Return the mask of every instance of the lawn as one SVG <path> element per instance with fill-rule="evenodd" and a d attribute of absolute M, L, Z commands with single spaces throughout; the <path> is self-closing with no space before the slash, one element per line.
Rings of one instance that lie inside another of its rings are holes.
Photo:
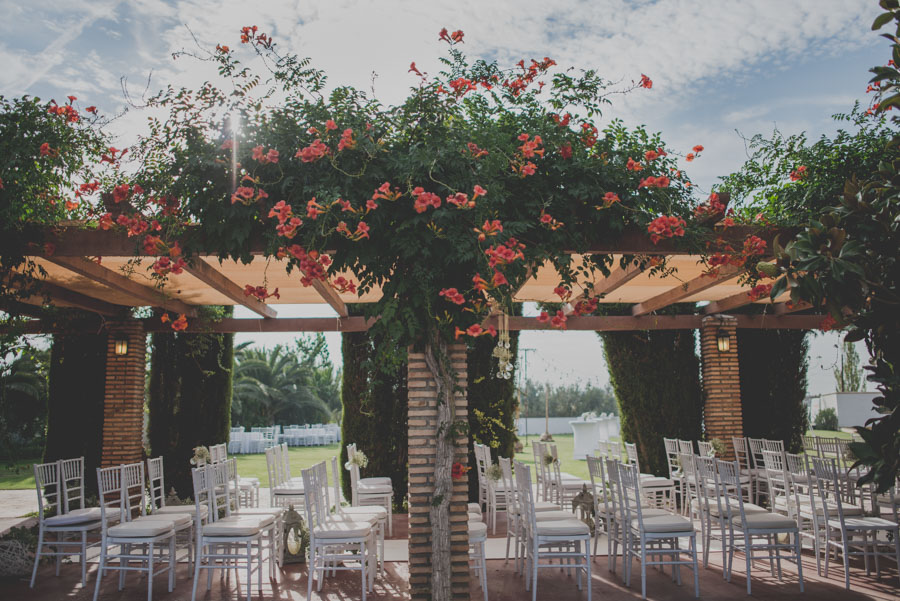
<path fill-rule="evenodd" d="M 31 464 L 40 459 L 25 459 L 14 462 L 0 461 L 0 490 L 21 489 L 34 489 L 34 482 Z M 289 454 L 292 476 L 300 476 L 300 470 L 322 461 L 329 461 L 329 480 L 331 476 L 330 458 L 340 452 L 340 444 L 312 447 L 290 447 Z M 586 461 L 572 459 L 574 439 L 572 434 L 554 435 L 562 468 L 566 472 L 584 479 L 589 479 Z M 258 477 L 262 487 L 268 487 L 268 478 L 264 454 L 236 455 L 239 475 L 246 477 Z M 534 460 L 531 448 L 531 442 L 540 438 L 536 435 L 521 438 L 524 448 L 523 452 L 516 455 L 516 460 L 534 467 Z M 851 433 L 811 430 L 809 435 L 845 438 L 851 438 Z M 377 474 L 364 474 L 364 476 L 377 476 Z"/>

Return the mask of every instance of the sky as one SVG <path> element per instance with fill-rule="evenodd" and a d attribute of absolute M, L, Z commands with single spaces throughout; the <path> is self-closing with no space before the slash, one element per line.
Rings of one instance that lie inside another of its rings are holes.
<path fill-rule="evenodd" d="M 700 190 L 708 191 L 718 178 L 738 169 L 746 158 L 744 137 L 777 129 L 787 134 L 806 131 L 811 139 L 836 130 L 830 115 L 848 111 L 856 99 L 864 101 L 869 68 L 888 59 L 888 44 L 869 29 L 878 9 L 875 0 L 576 0 L 456 1 L 346 0 L 253 2 L 226 0 L 167 1 L 163 0 L 0 0 L 0 96 L 36 95 L 46 100 L 77 96 L 82 107 L 95 104 L 103 113 L 120 115 L 111 126 L 120 148 L 126 146 L 147 116 L 139 110 L 125 111 L 127 95 L 135 102 L 167 85 L 195 85 L 210 75 L 208 65 L 183 57 L 173 61 L 172 54 L 184 50 L 198 55 L 220 43 L 237 47 L 240 27 L 253 24 L 274 37 L 281 48 L 312 58 L 314 65 L 327 70 L 330 85 L 348 84 L 372 91 L 385 103 L 399 102 L 417 79 L 406 71 L 413 60 L 422 71 L 436 72 L 441 51 L 437 33 L 443 27 L 465 31 L 464 49 L 470 57 L 492 59 L 509 66 L 521 59 L 551 57 L 561 66 L 595 68 L 607 79 L 628 83 L 645 73 L 654 81 L 653 89 L 617 98 L 602 120 L 617 118 L 661 133 L 669 148 L 686 152 L 697 143 L 707 148 L 702 157 L 687 170 Z M 539 381 L 604 385 L 609 380 L 597 335 L 589 332 L 525 332 L 520 347 L 536 349 L 527 354 L 527 375 Z M 832 392 L 837 335 L 815 336 L 810 353 L 810 394 Z M 281 317 L 334 315 L 326 306 L 278 306 Z M 291 335 L 254 336 L 253 340 L 266 345 L 290 341 Z M 332 359 L 340 360 L 340 336 L 329 334 Z"/>

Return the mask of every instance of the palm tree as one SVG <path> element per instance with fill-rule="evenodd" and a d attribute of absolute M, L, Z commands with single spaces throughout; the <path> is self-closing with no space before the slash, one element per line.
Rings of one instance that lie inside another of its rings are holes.
<path fill-rule="evenodd" d="M 249 348 L 249 342 L 238 345 L 235 351 L 235 360 L 233 398 L 233 411 L 236 420 L 248 425 L 255 425 L 251 422 L 262 421 L 266 425 L 273 425 L 279 422 L 312 422 L 330 418 L 331 412 L 328 406 L 317 394 L 316 370 L 314 366 L 300 362 L 296 354 L 279 344 L 271 349 L 259 349 Z"/>

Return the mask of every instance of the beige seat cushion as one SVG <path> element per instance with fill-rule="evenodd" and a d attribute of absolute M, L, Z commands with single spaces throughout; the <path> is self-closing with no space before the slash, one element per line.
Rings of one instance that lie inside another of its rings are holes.
<path fill-rule="evenodd" d="M 541 501 L 534 501 L 534 508 L 536 513 L 544 512 L 549 511 L 560 511 L 560 506 L 556 504 L 551 502 Z"/>
<path fill-rule="evenodd" d="M 648 517 L 644 517 L 642 521 L 645 532 L 652 533 L 666 533 L 693 532 L 693 526 L 691 522 L 684 517 L 668 513 L 670 514 Z M 631 524 L 634 529 L 639 529 L 639 521 L 633 518 Z"/>
<path fill-rule="evenodd" d="M 842 503 L 842 508 L 845 516 L 862 516 L 864 512 L 862 507 L 858 505 L 847 503 Z M 799 495 L 801 513 L 809 515 L 812 511 L 811 498 L 806 495 Z M 774 508 L 779 509 L 786 510 L 789 502 L 792 508 L 795 504 L 793 496 L 788 500 L 784 497 L 776 497 L 774 503 Z M 827 508 L 827 512 L 828 516 L 838 516 L 838 508 L 836 503 L 829 501 Z M 820 497 L 815 497 L 816 513 L 821 516 L 825 514 Z"/>
<path fill-rule="evenodd" d="M 758 512 L 745 515 L 748 529 L 784 529 L 797 528 L 797 523 L 792 519 L 781 514 L 766 512 Z M 731 521 L 737 526 L 741 527 L 741 516 L 734 516 Z"/>
<path fill-rule="evenodd" d="M 181 514 L 186 513 L 194 517 L 197 511 L 195 505 L 186 505 L 184 506 L 166 506 L 154 509 L 152 514 L 167 514 L 172 513 Z M 200 516 L 202 520 L 206 519 L 209 513 L 208 505 L 200 505 Z"/>
<path fill-rule="evenodd" d="M 230 516 L 222 518 L 217 522 L 254 522 L 261 528 L 266 528 L 274 524 L 276 517 L 275 515 L 267 514 L 233 514 Z"/>
<path fill-rule="evenodd" d="M 357 490 L 358 494 L 392 494 L 393 491 L 391 485 L 377 484 L 368 484 L 358 483 Z"/>
<path fill-rule="evenodd" d="M 221 520 L 207 524 L 203 528 L 203 535 L 210 537 L 244 537 L 258 535 L 261 529 L 260 521 L 253 516 L 249 516 L 241 519 L 232 516 L 232 518 L 224 518 Z"/>
<path fill-rule="evenodd" d="M 671 515 L 670 511 L 661 508 L 649 507 L 641 507 L 641 513 L 642 517 L 646 519 L 646 518 L 663 516 Z"/>
<path fill-rule="evenodd" d="M 368 506 L 346 507 L 339 507 L 336 512 L 338 515 L 351 516 L 361 515 L 362 516 L 373 516 L 380 520 L 385 519 L 388 513 L 384 507 L 373 505 Z"/>
<path fill-rule="evenodd" d="M 845 524 L 848 529 L 878 529 L 889 530 L 897 528 L 897 523 L 880 517 L 862 517 L 860 518 L 845 518 Z M 828 522 L 831 527 L 836 528 L 840 528 L 840 520 L 829 519 Z"/>
<path fill-rule="evenodd" d="M 177 531 L 194 523 L 193 515 L 186 513 L 169 513 L 167 514 L 151 514 L 135 518 L 133 521 L 152 520 L 169 521 Z"/>
<path fill-rule="evenodd" d="M 45 520 L 46 525 L 55 527 L 67 525 L 82 525 L 91 522 L 99 522 L 102 518 L 101 508 L 97 507 L 78 509 L 71 510 L 67 513 L 50 517 Z"/>
<path fill-rule="evenodd" d="M 277 518 L 282 517 L 286 510 L 284 507 L 241 507 L 236 511 L 232 512 L 232 516 L 237 515 L 238 517 L 243 516 L 255 516 L 259 515 L 266 516 L 272 516 Z"/>
<path fill-rule="evenodd" d="M 363 485 L 369 486 L 373 485 L 378 486 L 385 486 L 392 487 L 392 480 L 388 477 L 371 477 L 369 478 L 363 478 L 358 480 L 358 484 Z"/>
<path fill-rule="evenodd" d="M 470 520 L 468 524 L 468 536 L 470 542 L 476 542 L 480 540 L 485 540 L 487 537 L 487 526 L 484 522 L 478 521 L 472 521 Z"/>
<path fill-rule="evenodd" d="M 482 520 L 482 516 L 479 512 L 479 514 L 473 513 L 468 513 L 468 521 L 471 522 L 476 521 L 480 521 Z"/>
<path fill-rule="evenodd" d="M 367 522 L 361 522 L 345 520 L 339 521 L 330 521 L 314 528 L 314 535 L 318 538 L 324 539 L 361 538 L 368 536 L 372 529 L 372 525 Z"/>
<path fill-rule="evenodd" d="M 583 536 L 590 535 L 590 530 L 587 524 L 573 517 L 565 520 L 550 521 L 538 522 L 536 528 L 536 534 L 540 536 Z"/>
<path fill-rule="evenodd" d="M 537 522 L 556 521 L 573 519 L 577 519 L 573 513 L 558 509 L 555 511 L 535 512 L 535 517 Z"/>
<path fill-rule="evenodd" d="M 163 519 L 157 519 L 155 520 L 139 520 L 123 523 L 110 527 L 107 531 L 109 537 L 116 538 L 152 538 L 175 532 L 171 521 Z"/>
<path fill-rule="evenodd" d="M 477 503 L 468 503 L 467 507 L 468 511 L 468 513 L 481 513 L 481 506 Z"/>
<path fill-rule="evenodd" d="M 652 488 L 671 487 L 675 487 L 675 482 L 668 478 L 651 476 L 647 478 L 642 478 L 640 482 L 642 489 Z"/>
<path fill-rule="evenodd" d="M 273 489 L 273 492 L 277 495 L 304 495 L 304 489 L 301 483 L 299 486 L 292 483 L 290 484 L 283 484 L 278 486 Z"/>
<path fill-rule="evenodd" d="M 768 513 L 768 510 L 753 503 L 745 502 L 743 504 L 745 514 L 762 513 Z M 710 499 L 710 514 L 717 517 L 719 516 L 719 506 L 714 499 Z M 734 514 L 738 514 L 740 510 L 736 503 L 732 501 L 731 509 Z M 722 513 L 727 515 L 727 510 L 724 496 L 721 500 Z"/>
<path fill-rule="evenodd" d="M 256 486 L 259 486 L 260 482 L 258 478 L 254 477 L 238 477 L 238 482 L 240 485 L 249 484 Z"/>

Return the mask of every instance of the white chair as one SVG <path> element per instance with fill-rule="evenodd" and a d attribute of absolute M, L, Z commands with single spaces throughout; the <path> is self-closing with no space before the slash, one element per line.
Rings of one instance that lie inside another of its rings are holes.
<path fill-rule="evenodd" d="M 663 438 L 667 462 L 668 474 L 669 478 L 675 482 L 678 493 L 679 502 L 683 504 L 684 494 L 684 488 L 683 475 L 679 461 L 679 448 L 677 439 Z"/>
<path fill-rule="evenodd" d="M 745 478 L 747 483 L 745 500 L 751 502 L 755 499 L 754 494 L 756 483 L 758 470 L 755 470 L 752 464 L 747 439 L 744 437 L 732 437 L 732 442 L 735 453 L 735 457 L 739 464 L 742 482 Z"/>
<path fill-rule="evenodd" d="M 715 457 L 716 453 L 714 448 L 711 442 L 707 441 L 699 441 L 698 439 L 697 443 L 698 451 L 698 455 L 702 457 Z"/>
<path fill-rule="evenodd" d="M 197 544 L 192 593 L 192 601 L 196 600 L 197 588 L 201 570 L 207 570 L 207 590 L 211 588 L 212 571 L 216 569 L 228 569 L 239 570 L 241 561 L 245 562 L 247 578 L 247 601 L 251 600 L 253 571 L 257 572 L 258 582 L 258 591 L 262 596 L 262 540 L 264 531 L 268 528 L 270 536 L 274 535 L 274 518 L 270 516 L 227 516 L 219 519 L 219 507 L 216 482 L 216 465 L 210 465 L 192 469 L 192 474 L 196 512 L 200 513 L 200 505 L 205 504 L 209 507 L 210 522 L 204 525 L 197 534 Z M 227 514 L 227 488 L 224 494 L 226 501 L 224 509 Z M 272 540 L 269 547 L 275 549 L 275 544 Z"/>
<path fill-rule="evenodd" d="M 653 505 L 667 509 L 674 512 L 676 508 L 676 482 L 672 478 L 660 477 L 647 473 L 641 473 L 639 459 L 636 444 L 632 443 L 625 443 L 627 462 L 637 467 L 640 478 L 643 496 L 644 500 L 652 500 Z"/>
<path fill-rule="evenodd" d="M 610 502 L 608 492 L 608 480 L 605 473 L 605 459 L 588 455 L 586 457 L 590 479 L 594 513 L 594 525 L 592 555 L 594 559 L 597 554 L 597 549 L 601 536 L 605 532 L 609 540 L 611 536 L 611 526 L 612 518 L 610 510 Z M 601 518 L 603 526 L 601 528 Z"/>
<path fill-rule="evenodd" d="M 583 522 L 572 516 L 566 519 L 552 519 L 538 521 L 535 509 L 529 467 L 516 461 L 515 468 L 518 496 L 525 525 L 525 564 L 526 590 L 532 591 L 532 601 L 536 601 L 538 572 L 540 568 L 559 568 L 561 564 L 551 563 L 541 563 L 541 559 L 566 561 L 566 567 L 576 569 L 578 590 L 582 589 L 582 573 L 587 581 L 587 598 L 591 599 L 591 566 L 590 549 L 591 535 L 589 527 Z"/>
<path fill-rule="evenodd" d="M 490 515 L 490 508 L 488 496 L 488 489 L 486 468 L 483 450 L 485 446 L 473 441 L 473 452 L 476 464 L 476 472 L 478 484 L 478 502 L 481 508 Z"/>
<path fill-rule="evenodd" d="M 175 582 L 175 522 L 183 519 L 174 516 L 170 519 L 134 520 L 127 509 L 126 499 L 128 495 L 125 485 L 124 466 L 97 468 L 98 486 L 101 515 L 101 550 L 93 600 L 97 600 L 103 575 L 108 570 L 119 571 L 119 590 L 123 589 L 126 572 L 132 571 L 147 573 L 147 601 L 152 600 L 153 578 L 162 573 L 168 573 L 168 591 L 172 592 Z M 108 513 L 113 520 L 118 520 L 118 524 L 109 527 Z M 165 566 L 157 569 L 155 565 L 165 560 Z M 132 554 L 135 547 L 141 550 L 140 554 Z M 111 548 L 119 548 L 118 553 L 112 553 Z"/>
<path fill-rule="evenodd" d="M 374 571 L 371 567 L 375 544 L 373 527 L 369 521 L 360 521 L 332 519 L 328 511 L 322 504 L 322 498 L 318 491 L 319 483 L 316 468 L 309 468 L 301 471 L 304 487 L 309 492 L 304 497 L 305 510 L 310 533 L 307 599 L 312 599 L 312 584 L 314 577 L 318 582 L 317 590 L 321 591 L 325 573 L 329 570 L 359 570 L 361 575 L 362 600 L 365 601 L 368 592 L 371 588 L 371 577 Z M 359 567 L 352 565 L 358 562 Z"/>
<path fill-rule="evenodd" d="M 33 465 L 38 500 L 39 524 L 38 540 L 30 586 L 34 589 L 38 567 L 41 557 L 56 556 L 56 575 L 59 575 L 62 557 L 77 555 L 80 561 L 82 587 L 86 587 L 86 572 L 87 534 L 100 529 L 102 513 L 99 508 L 84 508 L 83 457 L 72 460 L 66 460 L 67 469 L 78 477 L 66 479 L 61 475 L 61 461 Z M 69 535 L 76 535 L 78 540 L 67 540 Z M 56 540 L 47 540 L 51 534 L 56 534 Z M 80 484 L 73 486 L 75 480 L 79 480 Z"/>
<path fill-rule="evenodd" d="M 845 587 L 850 590 L 849 556 L 864 556 L 867 577 L 871 573 L 869 558 L 874 558 L 877 577 L 881 576 L 879 557 L 893 558 L 900 572 L 900 527 L 897 522 L 893 522 L 880 517 L 851 516 L 845 515 L 840 472 L 837 458 L 811 458 L 820 501 L 826 508 L 830 502 L 834 504 L 837 510 L 836 516 L 826 516 L 825 521 L 825 556 L 824 577 L 828 577 L 830 550 L 841 551 L 845 576 Z M 890 545 L 888 541 L 878 537 L 879 533 L 886 533 L 893 538 L 893 552 L 879 550 Z"/>
<path fill-rule="evenodd" d="M 486 559 L 485 545 L 487 538 L 487 525 L 481 521 L 468 521 L 468 532 L 469 558 L 473 563 L 472 569 L 475 569 L 478 573 L 480 585 L 483 590 L 483 595 L 484 601 L 488 601 Z"/>
<path fill-rule="evenodd" d="M 147 469 L 149 500 L 148 510 L 150 515 L 188 514 L 192 517 L 194 538 L 192 542 L 191 553 L 195 552 L 193 546 L 196 542 L 196 534 L 208 520 L 209 514 L 209 509 L 207 505 L 196 506 L 196 504 L 167 506 L 165 496 L 164 464 L 163 457 L 147 458 Z"/>
<path fill-rule="evenodd" d="M 747 441 L 749 449 L 749 455 L 752 462 L 752 475 L 754 479 L 754 503 L 759 505 L 761 497 L 764 495 L 768 496 L 768 483 L 766 477 L 763 454 L 762 454 L 765 444 L 765 439 L 757 439 L 748 437 Z"/>
<path fill-rule="evenodd" d="M 760 512 L 746 510 L 741 490 L 740 467 L 738 463 L 717 460 L 717 468 L 725 499 L 730 532 L 729 537 L 728 573 L 727 582 L 731 580 L 734 552 L 744 552 L 746 567 L 747 595 L 751 594 L 751 572 L 754 559 L 769 559 L 773 576 L 777 563 L 779 581 L 782 577 L 781 560 L 794 561 L 797 565 L 800 590 L 803 591 L 803 583 L 800 536 L 797 522 L 786 516 L 768 511 Z M 787 542 L 779 542 L 782 535 L 787 535 Z M 766 552 L 761 556 L 753 552 Z"/>
<path fill-rule="evenodd" d="M 351 463 L 350 468 L 352 499 L 351 506 L 382 506 L 388 513 L 388 529 L 389 535 L 393 535 L 392 524 L 392 511 L 393 487 L 390 478 L 382 477 L 360 478 L 359 465 Z M 348 457 L 357 451 L 355 444 L 347 444 Z"/>
<path fill-rule="evenodd" d="M 340 486 L 340 474 L 337 455 L 331 458 L 332 470 L 334 505 L 333 514 L 341 519 L 347 520 L 376 518 L 374 524 L 376 528 L 376 536 L 378 545 L 376 556 L 383 577 L 384 571 L 384 543 L 387 526 L 388 511 L 384 507 L 373 505 L 355 507 L 351 506 L 345 506 L 341 503 L 342 497 Z M 319 475 L 319 480 L 323 482 L 327 481 L 327 470 L 323 461 L 322 470 Z M 331 507 L 326 486 L 325 493 L 326 507 Z"/>
<path fill-rule="evenodd" d="M 266 463 L 269 483 L 270 507 L 286 507 L 292 504 L 298 504 L 303 501 L 304 491 L 302 482 L 286 479 L 284 471 L 284 465 L 281 455 L 280 447 L 272 447 L 265 450 Z"/>
<path fill-rule="evenodd" d="M 635 465 L 618 464 L 618 472 L 625 516 L 625 537 L 630 540 L 625 546 L 625 578 L 626 586 L 630 586 L 631 565 L 632 558 L 637 558 L 641 563 L 642 598 L 646 599 L 646 570 L 648 566 L 672 566 L 677 582 L 681 585 L 680 566 L 687 566 L 692 569 L 694 577 L 695 596 L 699 598 L 699 579 L 696 549 L 696 535 L 691 521 L 682 516 L 672 513 L 650 517 L 644 515 L 641 499 L 642 490 L 639 471 Z M 689 549 L 682 549 L 679 542 L 681 538 L 689 538 Z M 684 553 L 690 554 L 690 559 L 680 559 Z M 653 556 L 661 556 L 661 559 L 653 560 Z"/>

